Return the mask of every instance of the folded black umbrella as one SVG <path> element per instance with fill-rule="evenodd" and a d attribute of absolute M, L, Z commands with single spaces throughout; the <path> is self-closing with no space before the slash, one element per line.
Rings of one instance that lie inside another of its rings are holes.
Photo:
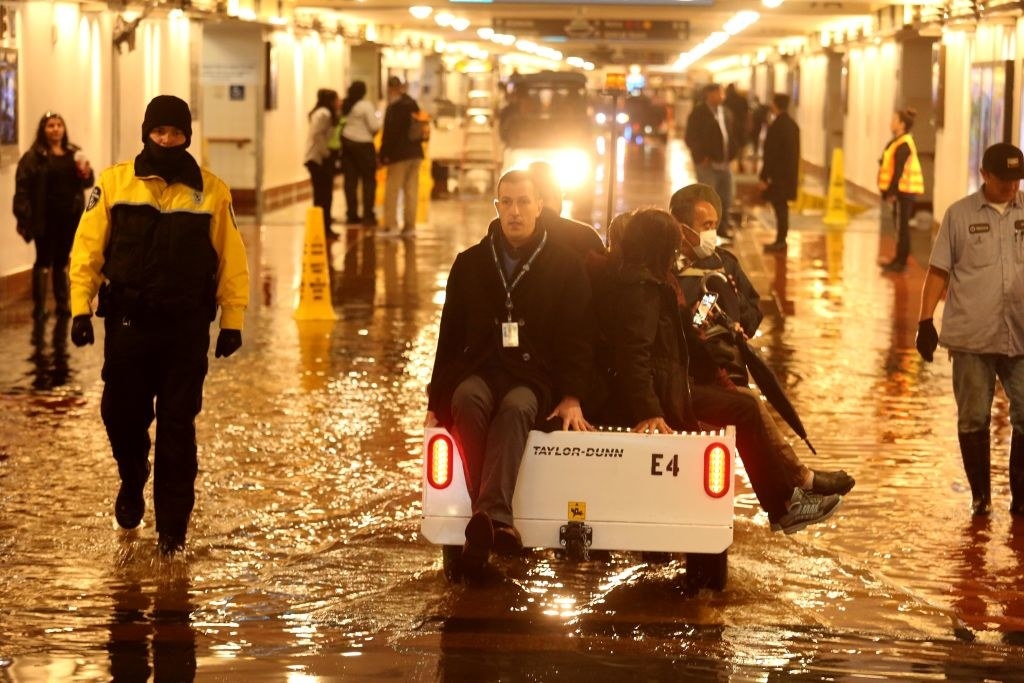
<path fill-rule="evenodd" d="M 752 348 L 742 334 L 736 334 L 737 340 L 744 361 L 751 376 L 767 400 L 799 437 L 805 442 L 812 453 L 816 455 L 816 450 L 808 439 L 806 430 L 795 408 L 789 399 L 781 382 L 768 365 L 763 356 L 756 349 Z"/>
<path fill-rule="evenodd" d="M 734 339 L 749 373 L 767 400 L 799 437 L 805 442 L 813 454 L 817 453 L 807 436 L 806 430 L 795 408 L 789 399 L 781 382 L 769 366 L 760 352 L 750 346 L 745 336 L 739 332 L 734 332 Z M 731 328 L 733 318 L 729 313 L 731 309 L 738 312 L 737 298 L 734 290 L 724 275 L 715 272 L 706 274 L 702 281 L 702 290 L 718 292 L 719 314 L 725 319 L 724 324 Z"/>

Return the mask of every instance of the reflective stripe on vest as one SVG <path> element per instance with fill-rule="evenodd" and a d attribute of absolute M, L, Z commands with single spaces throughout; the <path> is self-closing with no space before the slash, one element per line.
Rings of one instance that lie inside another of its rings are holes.
<path fill-rule="evenodd" d="M 915 144 L 912 136 L 908 133 L 897 138 L 884 150 L 878 176 L 878 187 L 880 192 L 888 191 L 895 168 L 895 151 L 904 143 L 908 145 L 910 153 L 898 182 L 898 190 L 905 194 L 922 194 L 924 190 L 924 184 L 923 175 Z"/>

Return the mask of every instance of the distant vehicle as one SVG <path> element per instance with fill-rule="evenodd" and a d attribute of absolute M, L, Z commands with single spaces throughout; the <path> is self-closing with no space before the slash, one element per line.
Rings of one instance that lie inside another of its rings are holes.
<path fill-rule="evenodd" d="M 526 548 L 561 548 L 570 561 L 587 561 L 591 549 L 647 552 L 652 559 L 660 559 L 667 553 L 683 553 L 686 557 L 687 583 L 696 588 L 724 589 L 727 577 L 727 553 L 733 539 L 735 429 L 729 426 L 723 430 L 666 434 L 638 434 L 619 430 L 591 432 L 557 431 L 549 433 L 531 431 L 524 451 L 513 500 L 514 521 Z M 422 534 L 426 540 L 442 546 L 444 576 L 454 583 L 462 579 L 460 561 L 466 526 L 472 513 L 466 482 L 466 465 L 456 443 L 447 430 L 435 427 L 424 431 Z"/>
<path fill-rule="evenodd" d="M 499 114 L 499 134 L 505 147 L 502 172 L 516 168 L 524 169 L 534 161 L 546 161 L 554 168 L 565 198 L 571 205 L 571 214 L 579 219 L 590 223 L 594 200 L 597 157 L 596 133 L 590 108 L 585 76 L 579 73 L 545 71 L 517 76 L 507 104 Z"/>

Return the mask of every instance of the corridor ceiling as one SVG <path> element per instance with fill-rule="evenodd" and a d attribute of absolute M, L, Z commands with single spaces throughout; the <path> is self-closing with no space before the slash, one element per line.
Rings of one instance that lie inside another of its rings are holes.
<path fill-rule="evenodd" d="M 728 57 L 755 58 L 759 51 L 771 52 L 784 45 L 819 36 L 821 31 L 856 32 L 856 26 L 870 26 L 874 6 L 858 1 L 786 0 L 776 8 L 765 7 L 760 0 L 639 0 L 635 2 L 524 2 L 520 0 L 493 0 L 489 2 L 426 2 L 422 0 L 298 0 L 303 7 L 332 10 L 343 16 L 343 21 L 367 22 L 436 35 L 449 42 L 477 40 L 477 29 L 490 28 L 534 41 L 561 51 L 566 56 L 577 56 L 595 63 L 597 67 L 637 64 L 651 69 L 669 68 L 681 52 L 691 50 L 712 33 L 722 31 L 726 23 L 740 11 L 751 10 L 760 14 L 759 19 L 693 64 L 698 68 Z M 437 25 L 435 15 L 443 10 L 471 22 L 468 28 L 460 32 Z M 416 4 L 432 7 L 433 15 L 417 20 L 408 9 Z"/>

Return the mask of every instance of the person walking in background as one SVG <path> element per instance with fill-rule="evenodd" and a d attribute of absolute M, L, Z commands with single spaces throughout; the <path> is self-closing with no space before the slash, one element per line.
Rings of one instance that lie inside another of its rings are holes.
<path fill-rule="evenodd" d="M 916 110 L 912 108 L 897 110 L 892 117 L 890 127 L 893 137 L 886 146 L 881 157 L 878 175 L 878 187 L 883 199 L 892 205 L 893 221 L 897 231 L 896 253 L 892 259 L 882 265 L 883 272 L 896 273 L 905 271 L 910 249 L 910 221 L 913 215 L 915 198 L 924 192 L 924 183 L 921 165 L 913 138 L 910 133 L 916 117 Z"/>
<path fill-rule="evenodd" d="M 331 232 L 333 189 L 335 172 L 333 158 L 329 145 L 330 138 L 337 123 L 340 100 L 336 91 L 331 89 L 319 89 L 317 93 L 317 101 L 308 115 L 309 125 L 305 158 L 305 165 L 310 174 L 313 196 L 313 205 L 322 208 L 325 232 L 329 239 L 335 233 Z"/>
<path fill-rule="evenodd" d="M 59 114 L 47 111 L 40 119 L 32 146 L 21 157 L 16 168 L 13 207 L 17 231 L 26 242 L 35 241 L 36 256 L 32 272 L 33 317 L 37 320 L 45 319 L 48 279 L 52 279 L 56 315 L 66 318 L 70 315 L 68 276 L 66 270 L 73 240 L 85 203 L 83 191 L 94 184 L 94 175 L 89 163 L 81 149 L 69 141 L 65 119 Z"/>
<path fill-rule="evenodd" d="M 123 162 L 103 171 L 90 197 L 71 251 L 71 280 L 72 340 L 76 347 L 94 343 L 91 304 L 99 291 L 97 315 L 105 318 L 102 414 L 121 482 L 115 505 L 115 519 L 123 529 L 137 528 L 144 514 L 144 487 L 149 475 L 150 425 L 157 418 L 153 493 L 159 549 L 164 555 L 182 551 L 195 498 L 194 487 L 198 469 L 195 420 L 201 409 L 203 385 L 208 366 L 210 324 L 220 307 L 220 329 L 214 356 L 228 357 L 242 345 L 241 330 L 250 290 L 245 248 L 234 220 L 229 188 L 188 153 L 192 130 L 189 106 L 176 96 L 160 95 L 148 104 L 142 126 L 143 151 L 131 162 Z"/>
<path fill-rule="evenodd" d="M 723 105 L 729 112 L 731 120 L 730 136 L 737 155 L 742 162 L 746 147 L 749 143 L 750 129 L 750 105 L 745 95 L 738 90 L 735 83 L 730 83 L 725 89 L 725 94 Z"/>
<path fill-rule="evenodd" d="M 388 103 L 385 113 L 380 151 L 380 162 L 387 167 L 384 214 L 385 235 L 394 235 L 399 233 L 397 210 L 400 193 L 403 201 L 403 220 L 401 231 L 403 237 L 414 237 L 418 198 L 419 170 L 424 157 L 421 139 L 409 130 L 415 125 L 421 125 L 413 119 L 420 109 L 415 100 L 406 93 L 401 79 L 392 75 L 387 81 Z"/>
<path fill-rule="evenodd" d="M 766 132 L 764 143 L 764 154 L 759 185 L 763 197 L 771 204 L 776 220 L 776 236 L 774 241 L 763 248 L 765 252 L 785 252 L 789 223 L 789 211 L 788 202 L 797 197 L 800 157 L 800 132 L 798 126 L 788 113 L 790 97 L 782 93 L 772 96 L 771 111 L 774 117 Z"/>
<path fill-rule="evenodd" d="M 698 181 L 712 187 L 721 198 L 723 209 L 717 230 L 718 236 L 728 240 L 731 236 L 728 218 L 733 196 L 733 179 L 730 164 L 735 155 L 735 141 L 730 137 L 731 123 L 723 106 L 724 94 L 722 86 L 713 83 L 703 87 L 703 102 L 694 107 L 687 120 L 685 142 L 691 153 Z"/>
<path fill-rule="evenodd" d="M 1009 459 L 1010 513 L 1019 518 L 1024 517 L 1024 307 L 1024 273 L 1020 265 L 1024 232 L 1024 195 L 1020 191 L 1020 182 L 1024 175 L 1024 152 L 1009 143 L 997 143 L 984 152 L 980 173 L 983 183 L 981 189 L 957 201 L 946 210 L 931 253 L 928 270 L 923 284 L 916 348 L 925 361 L 930 362 L 939 343 L 948 349 L 952 364 L 952 385 L 957 408 L 957 428 L 962 461 L 972 494 L 972 515 L 985 516 L 991 511 L 990 460 L 991 443 L 990 422 L 996 379 L 1000 381 L 1009 403 L 1009 418 L 1012 428 Z M 944 292 L 946 296 L 940 337 L 932 320 L 935 309 Z"/>
<path fill-rule="evenodd" d="M 344 187 L 346 202 L 346 222 L 351 225 L 361 224 L 371 227 L 378 225 L 375 214 L 377 156 L 373 141 L 375 135 L 380 128 L 379 115 L 372 103 L 365 99 L 367 88 L 365 82 L 357 80 L 351 84 L 341 106 L 341 113 L 345 123 L 342 132 L 342 155 L 345 178 Z M 359 188 L 362 184 L 362 217 L 359 212 Z"/>

